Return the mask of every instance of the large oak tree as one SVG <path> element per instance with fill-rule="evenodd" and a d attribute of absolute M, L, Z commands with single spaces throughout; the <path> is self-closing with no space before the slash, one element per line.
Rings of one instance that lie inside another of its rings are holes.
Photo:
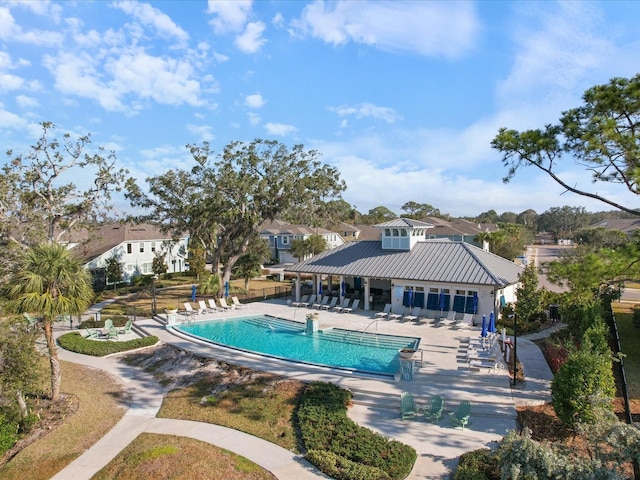
<path fill-rule="evenodd" d="M 229 280 L 234 266 L 258 234 L 263 221 L 276 219 L 280 215 L 293 209 L 305 209 L 310 212 L 317 211 L 318 205 L 339 197 L 346 187 L 335 168 L 320 162 L 318 153 L 298 145 L 290 148 L 276 141 L 257 139 L 249 143 L 234 141 L 227 145 L 221 154 L 215 156 L 208 143 L 187 146 L 197 165 L 189 171 L 177 169 L 147 179 L 148 194 L 132 181 L 128 184 L 128 197 L 134 206 L 144 208 L 148 213 L 141 217 L 171 231 L 189 231 L 192 241 L 202 246 L 214 272 L 221 272 L 221 280 L 223 284 Z"/>

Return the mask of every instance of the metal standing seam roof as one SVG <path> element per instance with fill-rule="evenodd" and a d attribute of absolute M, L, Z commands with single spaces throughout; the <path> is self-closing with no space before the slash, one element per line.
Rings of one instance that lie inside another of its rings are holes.
<path fill-rule="evenodd" d="M 414 245 L 411 251 L 391 250 L 382 250 L 380 241 L 362 241 L 350 242 L 340 247 L 322 253 L 310 259 L 286 268 L 287 272 L 408 280 L 439 283 L 486 285 L 501 287 L 517 283 L 520 274 L 525 268 L 508 260 L 467 243 L 442 240 L 427 240 Z"/>

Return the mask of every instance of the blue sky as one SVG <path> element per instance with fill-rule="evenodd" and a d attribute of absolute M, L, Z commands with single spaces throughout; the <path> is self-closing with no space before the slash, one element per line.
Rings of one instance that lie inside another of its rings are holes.
<path fill-rule="evenodd" d="M 427 203 L 453 216 L 473 216 L 488 210 L 521 212 L 531 207 L 541 214 L 550 207 L 583 206 L 591 211 L 610 210 L 608 206 L 563 191 L 551 179 L 531 169 L 521 171 L 510 184 L 501 183 L 506 170 L 490 143 L 500 127 L 527 129 L 558 121 L 562 111 L 580 105 L 583 90 L 614 78 L 636 75 L 640 58 L 640 2 L 430 1 L 164 1 L 151 2 L 105 1 L 86 2 L 0 1 L 0 147 L 20 152 L 40 134 L 38 121 L 53 121 L 61 132 L 92 133 L 93 144 L 115 150 L 119 163 L 141 181 L 171 168 L 189 168 L 194 164 L 184 145 L 208 140 L 218 153 L 232 140 L 274 139 L 291 146 L 301 144 L 321 152 L 323 161 L 338 168 L 348 188 L 342 197 L 363 213 L 382 204 L 398 214 L 407 201 Z M 572 158 L 564 159 L 559 174 L 570 184 L 592 189 L 590 177 Z M 618 186 L 599 184 L 596 191 L 633 207 L 638 201 Z"/>

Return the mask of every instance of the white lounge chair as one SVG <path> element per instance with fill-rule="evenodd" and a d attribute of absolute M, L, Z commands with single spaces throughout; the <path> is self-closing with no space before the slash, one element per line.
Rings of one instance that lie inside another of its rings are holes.
<path fill-rule="evenodd" d="M 209 298 L 211 299 L 208 299 L 209 309 L 214 312 L 217 312 L 223 310 L 218 306 L 213 298 Z"/>
<path fill-rule="evenodd" d="M 316 299 L 316 295 L 314 294 L 309 297 L 308 301 L 304 302 L 300 302 L 300 306 L 303 307 L 308 307 L 314 303 Z"/>
<path fill-rule="evenodd" d="M 397 314 L 392 311 L 389 311 L 388 316 L 387 316 L 389 320 L 398 320 L 402 318 L 402 316 L 401 314 Z"/>
<path fill-rule="evenodd" d="M 199 307 L 199 313 L 212 313 L 216 311 L 208 307 L 207 306 L 204 300 L 200 300 L 198 301 Z"/>
<path fill-rule="evenodd" d="M 228 305 L 225 298 L 224 299 L 223 297 L 218 300 L 221 307 L 226 311 L 236 308 L 235 307 L 234 305 Z"/>
<path fill-rule="evenodd" d="M 200 313 L 199 310 L 195 310 L 190 303 L 186 302 L 183 304 L 185 310 L 181 312 L 178 313 L 180 313 L 186 317 L 194 319 L 195 315 Z"/>
<path fill-rule="evenodd" d="M 296 302 L 292 302 L 292 306 L 295 307 L 300 307 L 309 303 L 308 302 L 309 295 L 305 295 L 303 296 L 302 296 L 300 301 Z"/>
<path fill-rule="evenodd" d="M 374 318 L 386 318 L 388 317 L 390 312 L 391 312 L 391 304 L 386 304 L 383 310 L 384 311 L 378 312 L 374 315 Z"/>
<path fill-rule="evenodd" d="M 441 318 L 438 324 L 443 324 L 445 328 L 445 330 L 447 326 L 451 326 L 455 324 L 456 322 L 455 315 L 456 317 L 456 313 L 454 310 L 450 310 L 452 311 L 449 311 L 446 318 Z"/>
<path fill-rule="evenodd" d="M 321 310 L 329 310 L 335 307 L 339 298 L 340 297 L 333 297 L 329 303 L 320 307 Z"/>
<path fill-rule="evenodd" d="M 232 296 L 231 298 L 233 306 L 236 308 L 242 309 L 247 307 L 248 306 L 240 302 L 237 296 Z"/>
<path fill-rule="evenodd" d="M 455 324 L 459 327 L 464 327 L 469 328 L 473 326 L 473 314 L 468 313 L 464 313 L 463 316 L 462 320 L 456 323 L 458 324 Z"/>
<path fill-rule="evenodd" d="M 421 308 L 419 307 L 415 307 L 412 309 L 410 309 L 408 314 L 403 316 L 402 321 L 414 321 L 418 319 Z"/>
<path fill-rule="evenodd" d="M 329 300 L 329 296 L 324 296 L 320 302 L 312 304 L 313 308 L 322 309 L 320 308 L 327 304 Z"/>
<path fill-rule="evenodd" d="M 343 302 L 339 305 L 333 307 L 333 310 L 337 312 L 341 312 L 343 308 L 347 308 L 348 307 L 351 300 L 348 298 L 344 298 Z"/>
<path fill-rule="evenodd" d="M 341 309 L 341 313 L 351 313 L 352 311 L 357 309 L 359 305 L 360 299 L 355 299 L 351 305 L 350 307 L 343 308 Z"/>

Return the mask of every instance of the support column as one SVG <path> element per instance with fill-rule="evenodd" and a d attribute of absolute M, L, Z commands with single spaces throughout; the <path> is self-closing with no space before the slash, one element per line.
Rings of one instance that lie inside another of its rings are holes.
<path fill-rule="evenodd" d="M 371 310 L 370 293 L 369 278 L 363 278 L 364 286 L 364 309 L 367 310 Z"/>

